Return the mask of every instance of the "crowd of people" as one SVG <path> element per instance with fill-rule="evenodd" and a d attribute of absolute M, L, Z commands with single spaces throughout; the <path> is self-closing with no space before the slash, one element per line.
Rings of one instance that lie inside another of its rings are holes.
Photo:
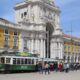
<path fill-rule="evenodd" d="M 37 69 L 39 72 L 40 73 L 50 74 L 51 71 L 54 71 L 59 72 L 57 71 L 62 72 L 66 72 L 67 73 L 71 70 L 72 71 L 76 70 L 80 70 L 80 64 L 78 63 L 73 64 L 75 63 L 63 63 L 61 62 L 57 63 L 59 62 L 49 63 L 48 62 L 42 63 L 41 62 L 36 65 L 37 67 Z"/>

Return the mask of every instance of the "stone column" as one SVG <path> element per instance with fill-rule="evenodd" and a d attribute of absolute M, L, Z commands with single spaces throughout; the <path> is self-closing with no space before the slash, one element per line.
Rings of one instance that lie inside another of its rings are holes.
<path fill-rule="evenodd" d="M 60 51 L 61 51 L 60 48 L 60 43 L 59 41 L 57 47 L 58 45 L 58 56 L 60 60 L 60 54 L 61 56 Z"/>
<path fill-rule="evenodd" d="M 56 45 L 56 42 L 53 43 L 54 49 L 53 49 L 54 50 L 54 58 L 56 58 L 57 57 L 57 54 L 58 52 L 57 52 L 57 45 Z M 53 52 L 53 51 L 52 51 Z M 53 54 L 53 53 L 52 54 Z"/>
<path fill-rule="evenodd" d="M 22 52 L 23 52 L 24 48 L 24 41 L 22 40 L 24 40 L 21 36 L 20 42 L 20 46 L 19 51 Z"/>
<path fill-rule="evenodd" d="M 28 18 L 31 19 L 31 5 L 29 5 L 28 8 Z"/>
<path fill-rule="evenodd" d="M 46 57 L 45 54 L 45 41 L 44 39 L 43 46 L 44 46 L 43 51 L 43 53 L 44 57 L 43 55 L 44 59 Z"/>
<path fill-rule="evenodd" d="M 35 51 L 37 51 L 37 40 L 35 40 Z"/>
<path fill-rule="evenodd" d="M 78 62 L 78 53 L 77 56 L 77 61 L 75 62 Z"/>
<path fill-rule="evenodd" d="M 31 52 L 31 39 L 29 40 L 30 42 L 30 54 Z"/>
<path fill-rule="evenodd" d="M 62 43 L 59 44 L 61 44 L 60 48 L 61 47 L 60 55 L 61 54 L 60 56 L 62 60 L 63 58 L 63 47 Z"/>
<path fill-rule="evenodd" d="M 56 46 L 56 55 L 57 53 L 56 57 L 59 57 L 59 43 L 57 41 Z"/>
<path fill-rule="evenodd" d="M 54 58 L 58 57 L 57 56 L 57 50 L 56 52 L 57 48 L 55 41 L 53 44 L 54 46 Z"/>
<path fill-rule="evenodd" d="M 30 39 L 28 40 L 29 52 L 31 52 L 31 50 Z"/>
<path fill-rule="evenodd" d="M 41 56 L 41 40 L 39 38 L 39 53 L 40 55 L 38 56 Z"/>
<path fill-rule="evenodd" d="M 39 38 L 37 41 L 38 46 L 37 47 L 38 54 L 40 54 L 39 49 Z"/>
<path fill-rule="evenodd" d="M 33 48 L 34 50 L 33 42 L 33 38 L 31 41 L 31 51 L 33 55 Z"/>
<path fill-rule="evenodd" d="M 63 44 L 61 42 L 59 46 L 60 46 L 59 50 L 60 48 L 60 59 L 64 58 L 63 57 Z"/>
<path fill-rule="evenodd" d="M 29 39 L 27 39 L 27 46 L 29 52 Z"/>
<path fill-rule="evenodd" d="M 43 39 L 41 39 L 41 53 L 40 57 L 43 58 L 43 46 L 44 48 L 43 43 Z"/>
<path fill-rule="evenodd" d="M 34 55 L 35 45 L 35 39 L 33 39 L 33 53 Z"/>
<path fill-rule="evenodd" d="M 35 43 L 36 45 L 35 51 L 36 49 L 36 53 L 38 56 L 39 53 L 38 48 L 39 50 L 39 45 L 38 40 L 37 38 Z"/>
<path fill-rule="evenodd" d="M 51 45 L 51 58 L 55 58 L 56 56 L 56 55 L 55 52 L 56 54 L 55 49 L 55 42 L 52 42 Z"/>

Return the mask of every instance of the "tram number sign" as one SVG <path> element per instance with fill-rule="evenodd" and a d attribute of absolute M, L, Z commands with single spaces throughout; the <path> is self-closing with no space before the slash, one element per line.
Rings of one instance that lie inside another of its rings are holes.
<path fill-rule="evenodd" d="M 27 69 L 29 67 L 25 66 L 21 66 L 21 69 Z"/>

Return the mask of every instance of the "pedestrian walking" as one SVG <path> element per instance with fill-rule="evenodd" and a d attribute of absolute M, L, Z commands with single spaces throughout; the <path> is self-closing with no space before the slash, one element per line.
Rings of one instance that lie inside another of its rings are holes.
<path fill-rule="evenodd" d="M 47 72 L 49 74 L 50 74 L 49 65 L 48 63 L 45 63 L 44 67 L 45 69 L 45 76 Z"/>
<path fill-rule="evenodd" d="M 62 67 L 62 63 L 59 63 L 58 65 L 58 69 L 61 73 Z"/>
<path fill-rule="evenodd" d="M 66 73 L 70 72 L 69 71 L 69 63 L 66 63 Z"/>
<path fill-rule="evenodd" d="M 53 65 L 54 67 L 53 63 L 50 63 L 50 71 L 53 71 Z"/>
<path fill-rule="evenodd" d="M 39 73 L 43 73 L 43 68 L 41 63 L 38 64 L 38 69 Z"/>

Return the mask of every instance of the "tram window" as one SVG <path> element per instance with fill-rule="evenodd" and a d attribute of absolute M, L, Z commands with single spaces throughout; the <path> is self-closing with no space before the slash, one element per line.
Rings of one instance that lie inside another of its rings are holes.
<path fill-rule="evenodd" d="M 27 59 L 25 59 L 25 64 L 27 64 Z"/>
<path fill-rule="evenodd" d="M 13 64 L 16 64 L 16 58 L 13 58 Z"/>
<path fill-rule="evenodd" d="M 36 59 L 36 65 L 38 63 L 38 59 Z"/>
<path fill-rule="evenodd" d="M 17 62 L 17 64 L 20 64 L 20 59 L 18 57 Z"/>
<path fill-rule="evenodd" d="M 0 64 L 1 62 L 1 57 L 0 59 Z"/>
<path fill-rule="evenodd" d="M 31 59 L 28 59 L 28 64 L 31 64 Z"/>
<path fill-rule="evenodd" d="M 34 59 L 32 59 L 32 64 L 34 64 Z"/>
<path fill-rule="evenodd" d="M 21 64 L 24 64 L 24 59 L 21 59 Z"/>
<path fill-rule="evenodd" d="M 1 59 L 1 63 L 4 64 L 5 62 L 5 58 L 3 56 Z"/>
<path fill-rule="evenodd" d="M 6 58 L 6 63 L 9 64 L 10 62 L 10 58 Z"/>

